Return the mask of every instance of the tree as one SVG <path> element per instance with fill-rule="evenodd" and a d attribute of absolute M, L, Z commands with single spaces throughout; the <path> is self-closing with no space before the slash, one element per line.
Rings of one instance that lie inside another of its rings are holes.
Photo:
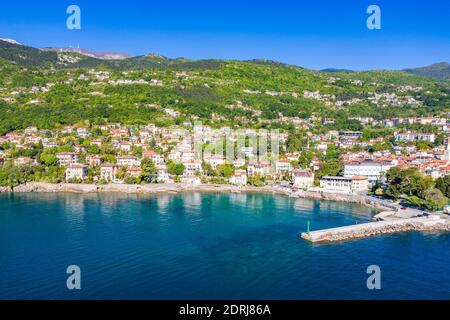
<path fill-rule="evenodd" d="M 391 197 L 397 198 L 404 194 L 408 196 L 415 196 L 422 197 L 422 193 L 433 186 L 433 182 L 432 178 L 428 176 L 424 176 L 417 168 L 408 168 L 402 171 L 399 167 L 394 167 L 387 171 L 386 175 L 389 185 L 386 194 Z"/>
<path fill-rule="evenodd" d="M 416 168 L 408 168 L 402 171 L 399 167 L 394 167 L 387 171 L 387 177 L 388 187 L 385 194 L 390 197 L 397 199 L 404 195 L 406 196 L 410 204 L 418 207 L 425 208 L 434 211 L 443 207 L 448 203 L 448 199 L 439 188 L 447 190 L 447 183 L 450 179 L 438 179 L 435 189 L 434 183 L 431 177 L 425 176 Z"/>
<path fill-rule="evenodd" d="M 233 175 L 235 168 L 233 165 L 229 164 L 222 164 L 217 166 L 217 171 L 218 175 L 225 178 L 229 178 Z"/>
<path fill-rule="evenodd" d="M 167 166 L 168 172 L 169 174 L 173 175 L 178 176 L 182 175 L 185 169 L 185 166 L 181 163 L 170 160 L 169 161 Z"/>
<path fill-rule="evenodd" d="M 47 166 L 55 166 L 58 164 L 58 160 L 56 156 L 53 154 L 42 154 L 40 157 L 40 162 Z"/>
<path fill-rule="evenodd" d="M 322 161 L 320 165 L 320 168 L 317 174 L 317 178 L 319 179 L 324 176 L 335 176 L 339 175 L 342 171 L 343 167 L 341 161 L 336 159 L 326 161 Z"/>
<path fill-rule="evenodd" d="M 299 167 L 303 169 L 306 169 L 310 167 L 312 159 L 313 159 L 313 154 L 311 151 L 307 152 L 306 151 L 302 151 L 299 156 L 298 163 Z"/>
<path fill-rule="evenodd" d="M 254 174 L 248 178 L 248 183 L 249 185 L 258 187 L 263 186 L 265 185 L 265 181 L 263 177 L 262 177 L 258 174 Z"/>
<path fill-rule="evenodd" d="M 142 171 L 141 176 L 141 180 L 150 183 L 155 182 L 157 177 L 157 171 L 156 167 L 154 163 L 151 159 L 143 159 L 141 162 L 141 167 Z"/>
<path fill-rule="evenodd" d="M 445 196 L 450 198 L 450 175 L 446 175 L 448 176 L 441 177 L 436 180 L 436 188 L 440 190 Z"/>
<path fill-rule="evenodd" d="M 448 198 L 444 196 L 440 190 L 435 188 L 431 188 L 424 191 L 423 196 L 427 208 L 432 211 L 437 211 L 435 210 L 441 209 L 448 204 Z"/>
<path fill-rule="evenodd" d="M 335 144 L 329 144 L 327 145 L 326 158 L 329 159 L 339 159 L 341 155 L 341 152 L 339 148 L 337 148 Z"/>

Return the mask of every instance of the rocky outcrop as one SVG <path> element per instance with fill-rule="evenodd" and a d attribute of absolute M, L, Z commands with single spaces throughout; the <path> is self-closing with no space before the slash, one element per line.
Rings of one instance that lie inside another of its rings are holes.
<path fill-rule="evenodd" d="M 0 186 L 0 193 L 8 193 L 12 191 L 13 190 L 9 187 L 4 187 Z"/>

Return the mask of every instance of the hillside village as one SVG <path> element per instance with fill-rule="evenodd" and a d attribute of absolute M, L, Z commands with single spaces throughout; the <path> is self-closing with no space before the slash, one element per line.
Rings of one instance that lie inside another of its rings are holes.
<path fill-rule="evenodd" d="M 32 181 L 102 184 L 185 183 L 194 185 L 205 184 L 229 184 L 239 186 L 280 186 L 297 190 L 346 193 L 368 193 L 398 200 L 403 198 L 418 206 L 430 207 L 430 199 L 437 199 L 431 207 L 442 207 L 450 195 L 450 156 L 449 152 L 450 110 L 450 88 L 448 81 L 422 78 L 401 72 L 387 71 L 347 72 L 321 72 L 265 61 L 191 61 L 183 59 L 170 60 L 160 56 L 152 55 L 110 62 L 100 61 L 70 52 L 49 52 L 13 44 L 0 44 L 3 48 L 0 66 L 0 185 L 12 187 Z M 418 188 L 409 189 L 404 185 L 414 180 Z M 96 67 L 84 67 L 88 63 Z"/>
<path fill-rule="evenodd" d="M 435 180 L 450 175 L 450 149 L 447 137 L 448 124 L 443 118 L 415 118 L 411 119 L 390 119 L 373 125 L 389 128 L 390 135 L 368 139 L 359 131 L 340 131 L 334 130 L 314 134 L 315 129 L 322 121 L 303 123 L 300 127 L 306 134 L 297 141 L 284 132 L 277 132 L 279 151 L 270 150 L 265 154 L 259 154 L 257 146 L 244 145 L 231 157 L 223 153 L 208 152 L 206 147 L 229 142 L 236 148 L 237 133 L 228 127 L 216 129 L 203 125 L 185 123 L 183 130 L 160 127 L 150 124 L 141 127 L 112 124 L 87 127 L 67 126 L 57 130 L 45 130 L 30 126 L 24 130 L 12 132 L 0 137 L 0 161 L 3 185 L 15 185 L 31 180 L 52 182 L 91 183 L 103 184 L 110 183 L 178 183 L 201 184 L 206 183 L 261 186 L 266 185 L 280 185 L 294 189 L 351 193 L 365 193 L 381 188 L 386 182 L 386 174 L 392 168 L 417 168 L 418 172 Z M 403 123 L 414 123 L 431 126 L 435 134 L 401 129 Z M 259 130 L 248 129 L 243 133 L 248 137 L 261 137 Z M 300 142 L 307 143 L 298 149 L 292 148 Z M 200 144 L 201 148 L 195 148 L 194 143 Z M 8 171 L 13 171 L 13 175 L 9 176 Z M 13 167 L 20 171 L 16 174 Z M 358 120 L 367 123 L 366 119 Z"/>

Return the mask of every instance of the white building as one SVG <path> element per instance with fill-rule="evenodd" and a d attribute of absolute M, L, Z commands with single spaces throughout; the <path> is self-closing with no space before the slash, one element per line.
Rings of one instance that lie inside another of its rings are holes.
<path fill-rule="evenodd" d="M 361 161 L 357 161 L 349 162 L 344 164 L 344 177 L 349 178 L 356 176 L 363 176 L 368 177 L 369 183 L 373 184 L 383 179 L 386 172 L 397 164 L 395 161 L 380 161 L 365 160 Z"/>
<path fill-rule="evenodd" d="M 303 170 L 297 169 L 292 171 L 291 176 L 292 174 L 293 186 L 294 188 L 305 189 L 307 189 L 313 186 L 314 182 L 314 174 L 309 170 Z"/>
<path fill-rule="evenodd" d="M 285 159 L 281 159 L 277 161 L 276 162 L 276 173 L 280 173 L 287 172 L 291 171 L 292 167 L 292 166 L 289 160 Z"/>
<path fill-rule="evenodd" d="M 86 161 L 89 165 L 90 166 L 98 166 L 102 164 L 104 160 L 104 158 L 100 156 L 92 155 L 90 155 L 86 157 Z"/>
<path fill-rule="evenodd" d="M 157 181 L 160 183 L 167 183 L 172 182 L 172 180 L 169 175 L 168 173 L 167 166 L 165 164 L 157 166 Z"/>
<path fill-rule="evenodd" d="M 77 131 L 77 135 L 82 138 L 87 138 L 89 135 L 88 130 L 85 128 L 78 128 Z"/>
<path fill-rule="evenodd" d="M 219 154 L 214 154 L 216 155 L 212 155 L 209 159 L 205 160 L 214 168 L 215 168 L 219 165 L 221 165 L 225 163 L 225 160 L 223 155 Z"/>
<path fill-rule="evenodd" d="M 72 164 L 67 167 L 65 174 L 66 180 L 74 179 L 78 179 L 82 180 L 86 178 L 88 174 L 88 168 L 86 165 L 80 164 Z"/>
<path fill-rule="evenodd" d="M 135 166 L 141 166 L 141 160 L 136 157 L 130 156 L 118 156 L 117 159 L 117 164 L 120 166 L 126 166 L 130 167 Z"/>
<path fill-rule="evenodd" d="M 196 171 L 197 172 L 201 172 L 202 168 L 201 162 L 197 160 L 192 160 L 184 162 L 183 163 L 184 167 L 185 165 L 184 176 L 195 176 Z"/>
<path fill-rule="evenodd" d="M 121 151 L 130 152 L 131 150 L 131 143 L 127 141 L 125 141 L 120 143 L 119 147 Z"/>
<path fill-rule="evenodd" d="M 180 182 L 183 183 L 185 183 L 197 185 L 201 184 L 201 179 L 199 177 L 193 176 L 183 176 L 180 178 Z"/>
<path fill-rule="evenodd" d="M 335 192 L 355 193 L 362 192 L 367 192 L 369 185 L 367 177 L 363 176 L 346 177 L 328 176 L 324 176 L 320 181 L 320 187 L 326 191 Z"/>
<path fill-rule="evenodd" d="M 108 181 L 113 181 L 116 179 L 116 175 L 119 168 L 119 166 L 115 164 L 102 164 L 101 167 L 100 176 L 101 174 L 101 179 Z"/>
<path fill-rule="evenodd" d="M 142 157 L 145 159 L 149 159 L 153 161 L 154 164 L 158 166 L 164 164 L 164 157 L 154 151 L 150 150 L 145 150 L 144 152 L 143 150 Z"/>
<path fill-rule="evenodd" d="M 183 151 L 182 153 L 181 160 L 184 164 L 184 162 L 193 161 L 195 158 L 195 153 L 192 151 Z"/>
<path fill-rule="evenodd" d="M 59 153 L 55 156 L 57 157 L 59 166 L 68 166 L 72 164 L 75 164 L 79 162 L 79 153 L 77 152 L 61 152 L 63 153 Z"/>
<path fill-rule="evenodd" d="M 435 134 L 431 133 L 430 134 L 426 133 L 416 133 L 408 131 L 409 132 L 403 133 L 396 133 L 394 137 L 396 141 L 405 142 L 423 141 L 427 142 L 434 143 L 436 138 Z"/>
<path fill-rule="evenodd" d="M 247 183 L 247 174 L 246 170 L 236 170 L 234 174 L 230 179 L 230 183 L 236 185 L 246 185 Z"/>
<path fill-rule="evenodd" d="M 247 172 L 249 176 L 256 175 L 258 175 L 262 177 L 269 175 L 271 172 L 271 167 L 269 163 L 262 163 L 254 162 L 250 162 L 247 167 Z"/>

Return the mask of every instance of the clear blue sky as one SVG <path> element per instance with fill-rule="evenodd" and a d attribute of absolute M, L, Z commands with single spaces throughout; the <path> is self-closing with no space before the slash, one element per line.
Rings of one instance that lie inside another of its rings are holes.
<path fill-rule="evenodd" d="M 5 0 L 0 3 L 0 37 L 14 38 L 23 43 L 36 47 L 55 46 L 78 46 L 99 51 L 120 51 L 135 55 L 158 53 L 169 57 L 247 59 L 270 59 L 316 69 L 330 67 L 356 69 L 395 69 L 427 65 L 432 63 L 450 60 L 450 0 L 317 0 L 313 1 L 295 0 L 256 1 L 252 0 L 211 0 L 207 1 L 182 0 L 143 0 L 111 1 L 101 0 L 16 1 Z M 366 8 L 373 3 L 379 5 L 382 11 L 382 29 L 370 31 L 366 27 Z M 82 29 L 70 31 L 66 28 L 66 8 L 71 4 L 79 5 L 82 12 Z"/>

